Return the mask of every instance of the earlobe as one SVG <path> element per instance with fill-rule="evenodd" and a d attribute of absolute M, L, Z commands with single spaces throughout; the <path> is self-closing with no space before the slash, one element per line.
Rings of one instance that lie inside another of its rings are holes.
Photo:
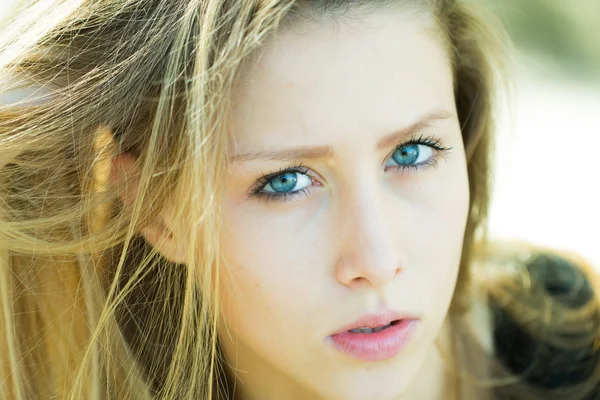
<path fill-rule="evenodd" d="M 175 235 L 175 225 L 165 210 L 162 210 L 150 224 L 141 229 L 141 233 L 149 244 L 155 248 L 161 255 L 170 261 L 179 264 L 184 263 L 187 251 L 187 247 L 182 239 Z M 137 196 L 140 176 L 139 170 L 134 157 L 128 154 L 120 154 L 113 161 L 110 176 L 110 184 L 119 191 L 119 197 L 125 207 L 132 206 Z"/>
<path fill-rule="evenodd" d="M 181 264 L 185 263 L 186 251 L 186 247 L 182 240 L 177 240 L 171 228 L 159 217 L 156 221 L 146 227 L 142 228 L 141 233 L 149 244 L 159 252 L 164 257 L 168 260 L 174 263 Z"/>

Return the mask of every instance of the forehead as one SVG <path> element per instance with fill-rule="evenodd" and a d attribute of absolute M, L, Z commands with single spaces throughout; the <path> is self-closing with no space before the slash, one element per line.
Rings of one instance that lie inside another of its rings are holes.
<path fill-rule="evenodd" d="M 361 138 L 377 138 L 381 135 L 411 124 L 422 115 L 438 110 L 454 111 L 454 99 L 451 66 L 441 40 L 429 15 L 397 11 L 383 13 L 373 13 L 341 23 L 327 23 L 303 22 L 281 32 L 269 40 L 258 55 L 246 64 L 234 91 L 233 104 L 233 121 L 231 137 L 234 151 L 274 149 L 296 146 L 331 145 L 349 138 L 352 133 L 360 134 Z"/>

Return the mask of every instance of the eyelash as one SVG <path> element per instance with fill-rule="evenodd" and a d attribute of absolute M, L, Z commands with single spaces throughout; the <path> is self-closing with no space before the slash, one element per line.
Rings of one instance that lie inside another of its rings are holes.
<path fill-rule="evenodd" d="M 261 192 L 265 187 L 273 178 L 286 173 L 298 173 L 306 175 L 313 181 L 317 178 L 311 174 L 310 168 L 305 166 L 300 163 L 297 163 L 272 173 L 262 175 L 253 186 L 248 194 L 248 198 L 253 197 L 268 202 L 272 200 L 281 201 L 287 201 L 302 195 L 308 195 L 310 191 L 309 187 L 304 188 L 294 192 L 276 194 L 269 192 Z M 453 148 L 449 147 L 444 147 L 440 139 L 433 136 L 421 136 L 414 136 L 410 139 L 397 145 L 393 150 L 392 154 L 403 147 L 410 145 L 424 145 L 432 148 L 439 153 L 425 162 L 420 164 L 402 165 L 398 164 L 392 167 L 399 171 L 418 170 L 424 168 L 437 167 L 437 160 L 438 156 L 443 156 Z"/>

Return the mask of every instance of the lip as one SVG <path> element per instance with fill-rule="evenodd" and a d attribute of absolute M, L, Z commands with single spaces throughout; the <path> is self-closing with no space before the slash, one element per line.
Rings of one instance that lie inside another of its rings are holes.
<path fill-rule="evenodd" d="M 334 335 L 346 332 L 350 330 L 362 327 L 375 328 L 379 326 L 385 326 L 393 321 L 407 319 L 418 319 L 413 316 L 391 310 L 385 310 L 378 313 L 369 313 L 365 314 L 353 322 L 341 328 L 331 335 Z"/>
<path fill-rule="evenodd" d="M 351 357 L 361 361 L 370 362 L 382 361 L 395 357 L 408 343 L 414 332 L 419 325 L 420 319 L 412 316 L 392 311 L 385 311 L 385 312 L 374 314 L 366 314 L 328 337 L 328 341 L 333 347 Z M 374 328 L 390 324 L 392 322 L 392 326 L 378 332 L 368 333 L 354 333 L 348 331 L 358 328 Z"/>

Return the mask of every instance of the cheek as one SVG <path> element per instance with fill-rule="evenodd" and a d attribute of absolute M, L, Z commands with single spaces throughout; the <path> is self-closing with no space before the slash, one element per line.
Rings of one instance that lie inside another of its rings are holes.
<path fill-rule="evenodd" d="M 444 259 L 439 260 L 440 263 L 447 265 L 447 273 L 439 285 L 446 286 L 450 292 L 453 292 L 461 260 L 466 224 L 469 211 L 469 186 L 466 168 L 458 168 L 452 179 L 447 179 L 439 186 L 438 190 L 439 194 L 436 198 L 436 206 L 437 212 L 431 213 L 439 219 L 437 238 L 437 246 L 439 249 L 440 259 L 443 254 Z M 435 254 L 438 251 L 434 248 L 430 250 Z"/>
<path fill-rule="evenodd" d="M 267 327 L 277 321 L 280 329 L 287 327 L 292 330 L 296 321 L 307 318 L 311 309 L 311 282 L 324 281 L 326 277 L 318 275 L 326 271 L 315 258 L 319 225 L 307 224 L 306 214 L 293 212 L 271 215 L 258 207 L 256 210 L 239 207 L 227 209 L 224 225 L 224 232 L 221 236 L 222 248 L 226 265 L 221 281 L 221 290 L 223 305 L 223 315 L 229 324 L 235 324 L 240 329 L 248 329 L 260 326 Z M 323 259 L 322 249 L 318 249 L 319 258 Z"/>
<path fill-rule="evenodd" d="M 435 177 L 434 181 L 430 182 L 419 189 L 419 198 L 416 202 L 413 224 L 417 227 L 412 240 L 412 261 L 423 287 L 432 295 L 448 298 L 454 289 L 456 279 L 462 254 L 462 249 L 467 218 L 469 210 L 469 186 L 466 168 L 457 162 Z M 432 307 L 439 307 L 434 304 L 443 304 L 439 298 L 430 300 Z"/>

